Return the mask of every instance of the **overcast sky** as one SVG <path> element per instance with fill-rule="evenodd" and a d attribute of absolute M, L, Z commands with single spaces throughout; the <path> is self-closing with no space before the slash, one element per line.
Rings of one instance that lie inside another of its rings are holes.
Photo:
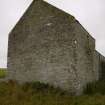
<path fill-rule="evenodd" d="M 104 48 L 105 42 L 105 0 L 44 0 L 67 12 L 75 16 L 84 27 L 96 40 L 96 49 L 101 53 L 104 55 L 105 55 L 105 46 Z M 8 39 L 8 35 L 11 30 L 17 22 L 28 7 L 31 4 L 32 0 L 0 0 L 0 67 L 6 67 L 7 65 L 7 53 Z"/>

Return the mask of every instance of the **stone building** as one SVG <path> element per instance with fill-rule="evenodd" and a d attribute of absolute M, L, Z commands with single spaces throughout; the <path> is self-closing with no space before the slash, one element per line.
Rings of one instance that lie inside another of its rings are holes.
<path fill-rule="evenodd" d="M 104 65 L 105 58 L 98 53 L 95 49 L 95 39 L 91 36 L 89 34 L 74 17 L 55 7 L 47 3 L 42 0 L 34 0 L 33 2 L 26 12 L 11 32 L 9 36 L 8 60 L 8 69 L 9 73 L 8 78 L 10 79 L 14 79 L 20 82 L 40 81 L 41 82 L 48 83 L 56 87 L 59 87 L 72 93 L 73 94 L 81 94 L 86 83 L 93 81 L 98 80 L 102 74 L 102 73 L 98 71 L 102 71 L 101 65 L 100 62 L 102 60 Z"/>

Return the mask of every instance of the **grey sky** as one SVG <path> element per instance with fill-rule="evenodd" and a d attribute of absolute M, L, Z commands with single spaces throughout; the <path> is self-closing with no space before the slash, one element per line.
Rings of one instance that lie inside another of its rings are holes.
<path fill-rule="evenodd" d="M 88 31 L 96 40 L 96 47 L 98 51 L 105 55 L 105 47 L 104 49 L 105 41 L 105 6 L 105 0 L 44 0 L 54 5 L 59 8 L 60 8 L 69 13 L 75 16 L 80 22 Z M 7 50 L 8 34 L 11 30 L 22 15 L 25 11 L 32 1 L 33 0 L 0 0 L 0 35 L 0 67 L 6 67 L 7 61 Z"/>

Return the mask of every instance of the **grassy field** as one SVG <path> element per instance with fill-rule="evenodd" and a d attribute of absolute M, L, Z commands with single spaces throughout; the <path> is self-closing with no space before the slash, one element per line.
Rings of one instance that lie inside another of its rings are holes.
<path fill-rule="evenodd" d="M 7 69 L 5 68 L 0 68 L 0 78 L 4 78 L 7 74 Z"/>
<path fill-rule="evenodd" d="M 105 82 L 103 81 L 90 84 L 87 85 L 87 87 L 84 92 L 85 92 L 85 94 L 81 96 L 71 96 L 65 92 L 64 93 L 61 89 L 57 88 L 56 89 L 51 86 L 50 86 L 47 84 L 43 84 L 38 82 L 32 83 L 27 83 L 20 85 L 16 82 L 11 80 L 7 83 L 4 82 L 0 83 L 0 105 L 105 105 Z"/>

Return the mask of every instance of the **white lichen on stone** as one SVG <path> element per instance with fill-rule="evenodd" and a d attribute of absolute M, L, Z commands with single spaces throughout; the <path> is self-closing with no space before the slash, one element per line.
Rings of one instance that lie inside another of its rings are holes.
<path fill-rule="evenodd" d="M 51 23 L 47 23 L 46 26 L 51 26 L 53 24 Z"/>

